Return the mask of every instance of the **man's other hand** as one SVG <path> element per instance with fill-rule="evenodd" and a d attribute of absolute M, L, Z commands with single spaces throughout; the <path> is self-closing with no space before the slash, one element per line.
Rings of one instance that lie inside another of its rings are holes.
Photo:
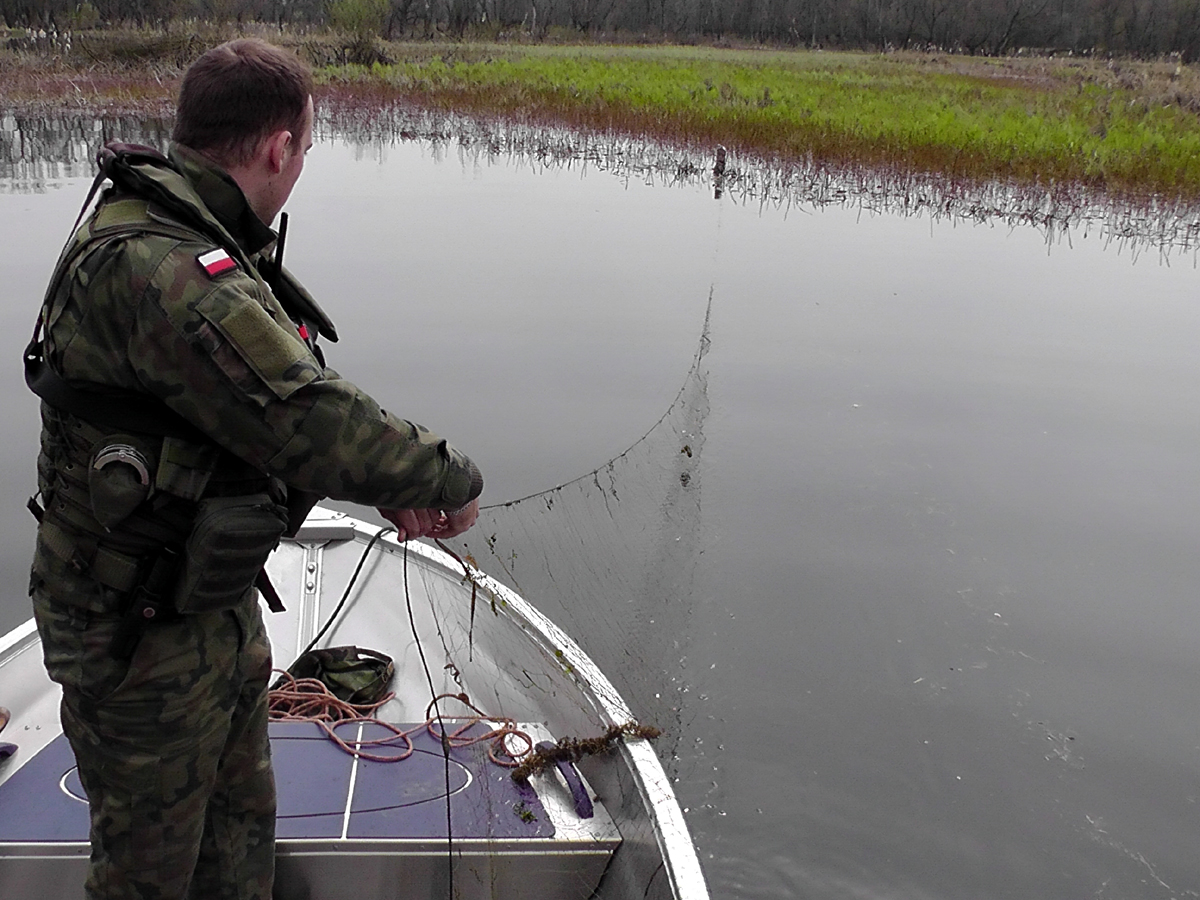
<path fill-rule="evenodd" d="M 460 509 L 450 512 L 434 509 L 378 509 L 379 513 L 397 529 L 398 541 L 405 541 L 423 537 L 446 538 L 457 536 L 468 530 L 476 521 L 478 514 L 478 498 Z"/>
<path fill-rule="evenodd" d="M 441 510 L 421 509 L 385 509 L 381 508 L 377 511 L 397 529 L 397 537 L 401 542 L 426 536 L 432 533 L 436 524 L 442 515 Z"/>
<path fill-rule="evenodd" d="M 465 506 L 457 510 L 444 513 L 440 527 L 433 535 L 438 538 L 447 538 L 454 537 L 465 532 L 475 524 L 479 511 L 479 502 L 477 497 Z"/>

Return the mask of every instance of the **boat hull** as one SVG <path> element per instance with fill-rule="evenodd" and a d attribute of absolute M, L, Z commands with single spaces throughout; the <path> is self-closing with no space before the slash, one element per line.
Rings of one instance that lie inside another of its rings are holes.
<path fill-rule="evenodd" d="M 460 765 L 480 797 L 451 786 L 448 825 L 433 813 L 448 806 L 440 780 L 415 802 L 409 793 L 389 804 L 379 799 L 389 786 L 410 763 L 373 764 L 340 754 L 326 739 L 324 749 L 295 752 L 299 745 L 273 722 L 272 737 L 280 795 L 277 897 L 362 900 L 413 896 L 455 897 L 579 897 L 707 900 L 707 889 L 683 816 L 654 750 L 646 740 L 621 738 L 613 751 L 583 760 L 578 765 L 598 805 L 592 820 L 580 819 L 564 784 L 552 773 L 534 778 L 537 808 L 551 834 L 510 834 L 517 811 L 525 818 L 524 801 L 509 798 L 509 775 L 479 757 L 480 749 L 463 748 L 446 761 L 435 738 L 424 733 L 426 764 Z M 352 645 L 379 650 L 396 660 L 395 697 L 377 713 L 380 719 L 414 728 L 425 721 L 433 694 L 462 694 L 490 716 L 513 718 L 538 739 L 594 736 L 633 719 L 615 688 L 571 639 L 510 589 L 420 541 L 402 544 L 368 524 L 318 507 L 295 540 L 284 541 L 268 563 L 268 570 L 289 611 L 266 617 L 276 665 L 284 668 L 323 630 L 320 646 Z M 0 766 L 0 812 L 25 767 L 62 739 L 57 717 L 58 689 L 45 676 L 36 632 L 29 622 L 0 640 L 0 702 L 14 712 L 3 738 L 19 745 L 16 756 Z M 86 827 L 70 840 L 0 840 L 0 896 L 79 898 L 87 854 Z M 342 805 L 300 809 L 314 793 L 307 785 L 337 783 L 347 779 Z M 458 722 L 470 712 L 455 700 L 441 700 L 433 712 Z M 302 761 L 330 753 L 330 770 L 293 769 L 292 756 Z M 420 813 L 433 820 L 424 833 L 409 833 Z M 488 822 L 472 822 L 481 806 L 496 813 Z M 371 823 L 386 820 L 395 833 L 375 834 Z M 41 791 L 64 790 L 47 782 Z"/>

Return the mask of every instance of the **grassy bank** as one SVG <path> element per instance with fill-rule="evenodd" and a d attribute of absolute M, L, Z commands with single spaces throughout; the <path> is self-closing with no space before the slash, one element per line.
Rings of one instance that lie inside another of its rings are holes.
<path fill-rule="evenodd" d="M 459 57 L 453 49 L 437 58 L 363 67 L 334 67 L 322 71 L 322 81 L 334 90 L 386 89 L 439 106 L 659 136 L 671 140 L 728 146 L 771 156 L 883 164 L 974 179 L 997 177 L 1084 182 L 1120 191 L 1200 196 L 1200 104 L 1181 74 L 1155 73 L 1151 66 L 1108 68 L 1106 64 L 1044 61 L 962 60 L 929 56 L 699 50 L 680 48 L 532 48 L 516 54 L 506 50 L 480 58 L 478 47 Z"/>
<path fill-rule="evenodd" d="M 420 43 L 380 45 L 380 56 L 391 61 L 370 66 L 338 64 L 337 44 L 324 39 L 284 39 L 317 63 L 321 96 L 332 102 L 373 103 L 402 99 L 437 108 L 651 136 L 701 147 L 720 145 L 762 156 L 890 166 L 973 180 L 1001 177 L 1030 182 L 1080 182 L 1125 194 L 1200 200 L 1200 72 L 1170 63 L 1109 62 L 1100 60 L 990 59 L 911 54 L 878 55 L 703 48 Z M 72 57 L 46 61 L 10 52 L 0 57 L 0 105 L 10 107 L 70 105 L 117 111 L 168 108 L 182 63 L 194 46 L 175 42 L 169 56 L 129 63 Z"/>

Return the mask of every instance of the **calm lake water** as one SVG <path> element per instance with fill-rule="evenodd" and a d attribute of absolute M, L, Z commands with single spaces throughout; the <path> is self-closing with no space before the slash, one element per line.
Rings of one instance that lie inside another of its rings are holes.
<path fill-rule="evenodd" d="M 1193 258 L 1121 251 L 1092 235 L 1050 245 L 1037 230 L 740 202 L 701 184 L 675 186 L 416 143 L 369 147 L 319 142 L 290 204 L 289 264 L 330 310 L 343 336 L 328 361 L 396 410 L 452 439 L 485 469 L 489 503 L 517 498 L 586 473 L 634 443 L 670 405 L 691 363 L 712 291 L 701 547 L 691 591 L 690 702 L 678 787 L 716 898 L 1108 899 L 1200 897 L 1200 602 L 1200 352 L 1200 279 Z M 19 361 L 49 272 L 91 178 L 68 168 L 33 182 L 0 179 L 0 347 L 9 363 L 0 448 L 0 574 L 10 586 L 0 626 L 20 622 L 33 522 L 23 508 L 33 482 L 37 405 L 21 384 Z"/>

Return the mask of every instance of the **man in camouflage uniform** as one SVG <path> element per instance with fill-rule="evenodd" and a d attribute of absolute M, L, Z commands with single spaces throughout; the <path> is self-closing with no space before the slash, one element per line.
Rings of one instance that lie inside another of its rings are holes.
<path fill-rule="evenodd" d="M 406 538 L 460 533 L 474 523 L 482 480 L 474 463 L 432 433 L 381 410 L 374 400 L 322 364 L 315 333 L 336 337 L 318 306 L 267 254 L 274 244 L 273 222 L 299 176 L 312 133 L 311 75 L 295 57 L 259 41 L 237 41 L 207 52 L 185 75 L 169 163 L 149 152 L 110 151 L 104 159 L 114 184 L 63 251 L 30 352 L 68 386 L 60 404 L 43 398 L 39 486 L 43 504 L 30 589 L 49 674 L 64 687 L 61 714 L 90 803 L 92 855 L 86 889 L 89 900 L 269 900 L 273 880 L 275 800 L 267 737 L 266 689 L 272 665 L 253 580 L 286 519 L 284 506 L 300 492 L 377 506 Z M 190 581 L 182 575 L 200 556 L 200 520 L 211 523 L 224 562 Z M 114 424 L 111 397 L 126 405 L 161 411 L 162 427 Z M 211 522 L 268 522 L 250 537 Z M 110 400 L 81 408 L 72 393 Z"/>

